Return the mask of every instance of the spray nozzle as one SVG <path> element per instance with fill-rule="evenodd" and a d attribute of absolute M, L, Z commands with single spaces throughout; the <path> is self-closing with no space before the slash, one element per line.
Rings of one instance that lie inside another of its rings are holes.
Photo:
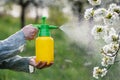
<path fill-rule="evenodd" d="M 42 22 L 44 25 L 46 21 L 46 17 L 42 17 Z"/>
<path fill-rule="evenodd" d="M 59 27 L 55 26 L 46 24 L 46 17 L 42 17 L 42 23 L 40 24 L 35 24 L 34 26 L 38 28 L 39 31 L 38 36 L 50 36 L 50 30 L 48 29 L 57 29 Z"/>

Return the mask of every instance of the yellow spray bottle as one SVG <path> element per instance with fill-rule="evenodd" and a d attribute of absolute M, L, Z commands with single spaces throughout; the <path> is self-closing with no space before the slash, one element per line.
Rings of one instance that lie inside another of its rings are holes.
<path fill-rule="evenodd" d="M 42 17 L 42 24 L 39 24 L 33 25 L 38 28 L 39 32 L 38 33 L 38 38 L 37 36 L 35 44 L 36 46 L 36 62 L 43 61 L 48 63 L 46 64 L 51 64 L 49 63 L 54 62 L 54 41 L 52 37 L 50 35 L 50 31 L 48 30 L 53 29 L 57 29 L 57 27 L 52 25 L 49 25 L 45 23 L 46 19 L 46 17 Z"/>

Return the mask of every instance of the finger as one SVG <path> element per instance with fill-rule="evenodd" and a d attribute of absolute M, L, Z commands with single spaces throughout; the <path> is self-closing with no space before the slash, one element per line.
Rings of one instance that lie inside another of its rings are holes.
<path fill-rule="evenodd" d="M 38 69 L 39 67 L 39 66 L 43 63 L 41 61 L 37 63 L 36 66 Z"/>
<path fill-rule="evenodd" d="M 35 28 L 31 28 L 31 33 L 37 33 L 38 30 Z"/>
<path fill-rule="evenodd" d="M 36 34 L 37 33 L 31 33 L 31 37 L 34 37 Z"/>
<path fill-rule="evenodd" d="M 38 31 L 35 27 L 34 29 L 34 33 L 35 35 L 39 32 Z"/>
<path fill-rule="evenodd" d="M 35 37 L 37 36 L 33 35 L 31 37 L 32 40 L 36 38 Z"/>
<path fill-rule="evenodd" d="M 31 37 L 34 38 L 35 38 L 35 37 L 37 33 L 37 31 L 35 31 L 31 33 Z"/>
<path fill-rule="evenodd" d="M 36 29 L 35 27 L 34 29 L 37 34 L 38 30 L 37 27 Z"/>
<path fill-rule="evenodd" d="M 42 62 L 36 67 L 40 69 L 41 69 L 45 67 L 47 63 L 46 62 Z"/>
<path fill-rule="evenodd" d="M 35 60 L 36 59 L 32 58 L 30 60 L 30 65 L 35 66 L 37 65 Z"/>
<path fill-rule="evenodd" d="M 31 34 L 28 39 L 31 40 L 33 40 L 35 37 L 35 35 L 33 34 Z"/>
<path fill-rule="evenodd" d="M 46 62 L 42 63 L 39 67 L 39 69 L 45 68 L 44 67 L 48 64 Z"/>
<path fill-rule="evenodd" d="M 55 63 L 53 62 L 50 63 L 45 66 L 48 67 L 52 65 L 53 64 Z"/>
<path fill-rule="evenodd" d="M 33 29 L 32 27 L 30 30 L 30 33 L 34 33 L 35 31 L 34 27 Z"/>

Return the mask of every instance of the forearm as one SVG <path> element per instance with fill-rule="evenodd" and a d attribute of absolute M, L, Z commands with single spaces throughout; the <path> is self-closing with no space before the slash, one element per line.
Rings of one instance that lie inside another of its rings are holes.
<path fill-rule="evenodd" d="M 8 69 L 17 71 L 28 72 L 29 74 L 30 70 L 29 67 L 30 69 L 29 60 L 31 58 L 26 57 L 22 57 L 17 55 L 18 56 L 13 57 L 2 62 L 0 66 L 1 69 Z"/>
<path fill-rule="evenodd" d="M 22 50 L 25 43 L 25 39 L 24 34 L 22 31 L 19 31 L 17 32 L 6 39 L 2 41 L 0 41 L 0 61 L 1 61 L 10 57 L 17 55 L 19 51 L 20 52 Z"/>

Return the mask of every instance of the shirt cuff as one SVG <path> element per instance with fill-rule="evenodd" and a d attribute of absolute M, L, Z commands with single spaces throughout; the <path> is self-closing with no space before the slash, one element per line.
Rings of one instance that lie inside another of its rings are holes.
<path fill-rule="evenodd" d="M 35 68 L 33 66 L 29 65 L 29 73 L 33 73 L 35 70 Z"/>

